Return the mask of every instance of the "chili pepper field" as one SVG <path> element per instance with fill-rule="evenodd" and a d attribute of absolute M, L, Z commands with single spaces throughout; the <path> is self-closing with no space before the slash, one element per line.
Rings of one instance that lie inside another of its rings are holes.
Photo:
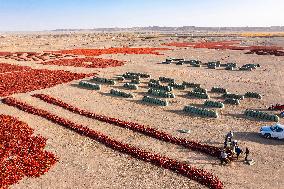
<path fill-rule="evenodd" d="M 284 187 L 284 144 L 283 140 L 265 139 L 258 134 L 261 126 L 275 124 L 275 121 L 247 117 L 244 112 L 248 109 L 261 111 L 278 116 L 281 110 L 266 110 L 272 104 L 284 104 L 284 58 L 282 54 L 284 43 L 282 37 L 274 38 L 254 37 L 190 38 L 161 35 L 128 33 L 123 35 L 118 33 L 74 33 L 66 35 L 53 32 L 46 34 L 0 34 L 0 111 L 0 188 L 11 188 L 15 189 L 32 188 L 54 189 L 61 188 L 131 188 L 147 188 L 204 189 L 267 188 L 276 189 Z M 249 159 L 253 159 L 256 163 L 250 166 L 244 163 L 244 154 L 227 165 L 221 167 L 219 158 L 226 134 L 230 131 L 234 131 L 234 139 L 244 151 L 247 146 L 250 151 Z M 221 67 L 209 68 L 206 63 L 218 61 L 222 64 L 236 63 L 237 67 L 247 64 L 258 65 L 256 69 L 246 70 L 236 69 L 228 70 Z M 226 103 L 222 94 L 212 91 L 213 87 L 223 88 L 236 96 L 245 96 L 238 105 Z M 185 105 L 216 112 L 215 117 L 207 117 L 201 114 L 191 114 L 184 111 Z M 182 83 L 200 85 L 200 90 L 205 91 L 208 99 L 191 96 L 196 88 L 182 87 Z M 167 59 L 200 60 L 200 66 L 172 62 L 168 64 L 162 64 Z M 170 99 L 160 95 L 162 90 L 156 88 L 149 93 L 150 80 L 159 84 L 150 83 L 152 87 L 158 87 L 169 90 L 165 94 L 172 94 Z M 204 106 L 205 101 L 223 102 L 221 108 Z M 246 97 L 245 94 L 259 94 L 260 98 Z M 157 98 L 161 100 L 143 101 L 146 95 L 148 99 Z M 284 118 L 279 117 L 279 123 L 284 123 Z M 167 84 L 167 80 L 175 81 Z"/>

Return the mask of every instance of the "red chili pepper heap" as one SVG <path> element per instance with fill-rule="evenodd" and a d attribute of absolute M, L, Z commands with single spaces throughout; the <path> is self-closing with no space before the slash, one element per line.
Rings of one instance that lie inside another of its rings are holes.
<path fill-rule="evenodd" d="M 94 75 L 92 74 L 88 74 L 72 73 L 67 71 L 57 70 L 33 69 L 26 67 L 12 65 L 6 64 L 0 64 L 0 97 L 7 96 L 16 93 L 28 92 L 31 91 L 51 87 L 60 84 L 68 82 L 75 80 L 81 79 L 87 76 Z"/>
<path fill-rule="evenodd" d="M 46 143 L 46 139 L 41 136 L 32 136 L 34 130 L 26 124 L 13 117 L 5 115 L 0 115 L 0 162 L 0 188 L 6 188 L 10 185 L 15 184 L 25 176 L 32 177 L 38 177 L 43 174 L 49 170 L 51 166 L 55 164 L 57 160 L 54 154 L 51 153 L 44 150 Z"/>
<path fill-rule="evenodd" d="M 121 48 L 116 48 L 98 49 L 79 49 L 67 50 L 55 51 L 56 53 L 69 54 L 79 55 L 92 56 L 97 56 L 105 54 L 147 54 L 162 55 L 158 52 L 155 51 L 160 50 L 170 50 L 167 48 L 134 48 L 125 47 Z"/>
<path fill-rule="evenodd" d="M 63 59 L 55 60 L 45 62 L 41 62 L 40 64 L 49 65 L 69 66 L 79 67 L 94 68 L 101 68 L 112 67 L 121 66 L 124 64 L 123 61 L 121 61 L 110 59 L 106 59 L 90 57 L 86 57 L 84 58 Z"/>
<path fill-rule="evenodd" d="M 216 41 L 212 42 L 175 42 L 163 44 L 164 45 L 168 46 L 183 47 L 203 48 L 212 49 L 220 49 L 239 50 L 247 50 L 249 51 L 244 54 L 254 54 L 254 53 L 258 55 L 267 55 L 284 56 L 284 52 L 282 47 L 272 46 L 238 46 L 237 44 L 241 43 L 239 42 L 241 41 L 220 41 L 214 42 Z"/>

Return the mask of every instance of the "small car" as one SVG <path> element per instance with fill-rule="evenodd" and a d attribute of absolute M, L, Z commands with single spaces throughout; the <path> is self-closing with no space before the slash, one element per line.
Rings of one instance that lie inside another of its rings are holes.
<path fill-rule="evenodd" d="M 276 124 L 275 124 L 271 126 L 264 126 L 260 128 L 260 134 L 266 138 L 269 138 L 284 139 L 284 125 L 282 125 L 278 123 Z"/>

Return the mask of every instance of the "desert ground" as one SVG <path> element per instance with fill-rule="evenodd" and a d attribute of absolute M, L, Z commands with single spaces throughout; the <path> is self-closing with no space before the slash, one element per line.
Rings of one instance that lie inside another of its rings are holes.
<path fill-rule="evenodd" d="M 269 104 L 284 103 L 284 56 L 246 54 L 240 50 L 223 50 L 200 48 L 164 46 L 163 43 L 178 42 L 201 41 L 205 38 L 151 37 L 147 38 L 135 33 L 115 33 L 111 34 L 95 33 L 59 33 L 1 34 L 0 43 L 0 52 L 39 52 L 72 49 L 101 49 L 113 47 L 131 47 L 170 48 L 166 50 L 160 50 L 161 55 L 149 54 L 105 54 L 96 57 L 125 61 L 123 66 L 100 68 L 91 68 L 53 65 L 43 65 L 38 61 L 22 61 L 0 58 L 0 62 L 13 65 L 26 66 L 36 69 L 63 70 L 75 73 L 93 73 L 97 76 L 111 79 L 126 72 L 139 72 L 151 74 L 151 78 L 158 79 L 161 75 L 173 78 L 179 83 L 186 81 L 194 82 L 209 90 L 214 86 L 224 87 L 233 93 L 243 94 L 249 91 L 254 91 L 263 95 L 262 100 L 246 98 L 238 106 L 226 104 L 224 109 L 218 111 L 220 116 L 216 119 L 195 116 L 187 114 L 182 111 L 183 107 L 187 105 L 202 106 L 204 100 L 186 97 L 186 93 L 191 89 L 181 90 L 173 90 L 177 98 L 169 99 L 169 106 L 157 106 L 140 101 L 147 92 L 147 80 L 142 80 L 138 90 L 133 91 L 124 89 L 122 85 L 127 81 L 118 82 L 115 86 L 102 85 L 102 89 L 98 91 L 85 89 L 77 86 L 80 80 L 75 80 L 48 88 L 9 95 L 19 100 L 100 132 L 124 143 L 186 163 L 197 168 L 203 169 L 214 174 L 223 182 L 224 188 L 233 189 L 239 188 L 248 189 L 280 189 L 284 187 L 284 140 L 265 139 L 259 135 L 260 126 L 269 125 L 275 123 L 245 117 L 243 113 L 247 109 L 267 110 Z M 207 187 L 169 170 L 135 159 L 130 156 L 111 149 L 96 141 L 78 134 L 48 120 L 28 113 L 0 102 L 0 114 L 10 115 L 28 124 L 34 131 L 34 135 L 41 135 L 47 139 L 45 150 L 54 153 L 58 160 L 49 171 L 37 178 L 25 177 L 17 183 L 8 187 L 15 189 L 28 188 L 32 189 L 75 188 L 173 188 L 189 188 L 194 189 Z M 100 114 L 146 125 L 178 137 L 184 138 L 219 147 L 223 147 L 224 137 L 230 131 L 234 131 L 234 137 L 242 148 L 248 147 L 250 151 L 249 157 L 255 161 L 255 165 L 248 165 L 244 163 L 244 154 L 239 159 L 225 166 L 221 166 L 219 159 L 169 143 L 160 141 L 127 129 L 118 127 L 76 114 L 54 105 L 49 104 L 30 95 L 39 93 L 47 94 L 79 108 Z M 183 58 L 187 60 L 198 59 L 205 63 L 209 61 L 234 62 L 239 66 L 250 63 L 262 65 L 252 71 L 245 71 L 217 69 L 208 69 L 204 67 L 193 67 L 189 65 L 161 64 L 167 57 Z M 223 38 L 210 38 L 206 40 L 241 40 L 243 45 L 273 45 L 284 47 L 284 38 Z M 112 88 L 133 93 L 135 97 L 131 99 L 126 99 L 110 95 L 109 92 Z M 208 92 L 212 100 L 219 100 L 219 95 Z M 190 133 L 178 133 L 178 129 L 189 129 Z M 281 117 L 279 123 L 284 122 Z M 89 80 L 92 76 L 83 79 Z"/>

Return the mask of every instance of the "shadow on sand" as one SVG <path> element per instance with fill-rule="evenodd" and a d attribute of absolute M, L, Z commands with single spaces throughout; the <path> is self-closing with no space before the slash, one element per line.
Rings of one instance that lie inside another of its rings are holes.
<path fill-rule="evenodd" d="M 234 132 L 234 138 L 236 138 L 238 140 L 245 141 L 249 141 L 258 143 L 266 145 L 284 145 L 284 140 L 272 139 L 267 139 L 263 137 L 258 133 L 254 132 Z"/>

